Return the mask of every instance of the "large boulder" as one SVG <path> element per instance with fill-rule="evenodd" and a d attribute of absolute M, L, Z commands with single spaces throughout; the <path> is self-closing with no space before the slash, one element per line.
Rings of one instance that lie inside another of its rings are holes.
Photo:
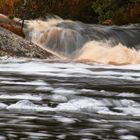
<path fill-rule="evenodd" d="M 44 59 L 52 57 L 57 57 L 54 55 L 50 52 L 46 50 L 46 49 L 36 45 L 34 43 L 30 42 L 19 36 L 1 27 L 0 28 L 0 56 L 7 55 L 7 56 L 20 57 L 37 58 L 39 58 Z"/>

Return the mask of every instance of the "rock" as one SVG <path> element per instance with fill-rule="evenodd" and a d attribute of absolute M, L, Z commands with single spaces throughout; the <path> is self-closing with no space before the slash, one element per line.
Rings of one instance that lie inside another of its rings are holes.
<path fill-rule="evenodd" d="M 101 23 L 104 25 L 112 25 L 112 20 L 110 19 L 108 19 L 103 22 Z"/>
<path fill-rule="evenodd" d="M 20 36 L 24 37 L 24 32 L 23 34 L 22 30 L 20 26 L 13 26 L 9 24 L 1 23 L 0 22 L 0 27 L 2 27 Z"/>
<path fill-rule="evenodd" d="M 0 14 L 0 27 L 2 27 L 9 30 L 10 31 L 11 31 L 16 34 L 21 36 L 24 37 L 24 34 L 22 28 L 22 24 L 20 19 L 16 20 L 16 18 L 12 19 L 11 19 L 6 16 L 2 14 Z"/>
<path fill-rule="evenodd" d="M 20 57 L 37 58 L 45 59 L 48 58 L 56 58 L 56 56 L 52 54 L 52 53 L 48 51 L 44 48 L 42 48 L 38 46 L 31 42 L 30 42 L 19 36 L 1 27 L 0 28 L 0 56 L 6 55 L 16 57 Z"/>

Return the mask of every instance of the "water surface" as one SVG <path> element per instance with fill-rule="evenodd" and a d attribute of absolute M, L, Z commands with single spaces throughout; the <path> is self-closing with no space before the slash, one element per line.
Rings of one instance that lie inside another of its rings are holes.
<path fill-rule="evenodd" d="M 3 140 L 15 139 L 13 140 L 37 139 L 41 140 L 52 139 L 95 140 L 139 140 L 140 136 L 140 65 L 133 65 L 115 66 L 111 65 L 87 64 L 71 62 L 63 62 L 44 60 L 38 60 L 16 59 L 10 58 L 8 59 L 2 58 L 0 62 L 0 139 Z"/>

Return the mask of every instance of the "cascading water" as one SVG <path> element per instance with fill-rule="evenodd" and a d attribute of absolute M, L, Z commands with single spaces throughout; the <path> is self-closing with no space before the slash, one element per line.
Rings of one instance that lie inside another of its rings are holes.
<path fill-rule="evenodd" d="M 58 55 L 62 58 L 67 58 L 76 60 L 81 61 L 94 61 L 99 63 L 112 64 L 139 64 L 140 62 L 140 25 L 133 25 L 118 27 L 120 26 L 108 26 L 96 25 L 86 24 L 79 22 L 74 22 L 74 21 L 58 19 L 54 19 L 50 19 L 46 21 L 36 20 L 26 21 L 25 24 L 24 31 L 27 39 L 32 41 L 37 44 L 49 50 Z"/>

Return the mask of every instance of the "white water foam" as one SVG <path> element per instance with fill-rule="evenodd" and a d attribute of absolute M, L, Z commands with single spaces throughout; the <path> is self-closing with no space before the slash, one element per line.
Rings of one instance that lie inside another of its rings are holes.
<path fill-rule="evenodd" d="M 9 106 L 3 103 L 0 103 L 0 109 L 3 110 L 1 109 L 5 109 Z"/>
<path fill-rule="evenodd" d="M 140 116 L 140 104 L 139 104 L 136 102 L 129 100 L 125 99 L 120 101 L 114 101 L 116 100 L 109 102 L 108 100 L 107 102 L 103 100 L 98 100 L 85 97 L 78 98 L 67 100 L 67 98 L 65 98 L 65 100 L 58 98 L 58 95 L 56 95 L 52 100 L 53 102 L 55 98 L 55 102 L 59 102 L 59 104 L 55 107 L 48 107 L 48 105 L 47 104 L 39 105 L 35 104 L 32 102 L 28 100 L 19 100 L 17 103 L 9 105 L 9 106 L 5 104 L 1 103 L 0 105 L 0 109 L 8 109 L 9 111 L 20 112 L 59 112 L 79 113 L 94 113 L 108 115 L 116 115 L 123 116 L 125 115 L 138 116 L 136 117 Z M 112 111 L 108 108 L 111 106 L 115 106 L 113 108 L 116 110 L 120 110 L 121 112 L 119 113 Z"/>
<path fill-rule="evenodd" d="M 121 44 L 119 44 L 115 46 L 114 47 L 110 46 L 108 42 L 103 42 L 91 41 L 84 45 L 84 46 L 81 51 L 83 53 L 76 58 L 80 61 L 84 61 L 82 62 L 91 61 L 106 64 L 122 65 L 131 64 L 140 64 L 140 51 L 136 51 L 135 49 L 126 48 L 128 47 Z"/>
<path fill-rule="evenodd" d="M 38 62 L 29 62 L 25 63 L 15 63 L 11 64 L 11 63 L 4 64 L 0 64 L 0 72 L 10 72 L 26 74 L 30 75 L 31 74 L 47 76 L 64 77 L 73 77 L 74 74 L 76 78 L 77 77 L 90 77 L 92 76 L 98 78 L 109 78 L 126 79 L 136 81 L 140 81 L 140 76 L 139 72 L 140 68 L 140 65 L 136 65 L 116 66 L 98 65 L 90 65 L 78 63 L 56 63 L 52 64 L 43 62 L 42 63 Z M 46 85 L 47 87 L 47 83 L 43 81 L 33 81 L 33 83 L 20 82 L 16 82 L 16 84 L 22 84 L 26 85 L 30 84 L 35 85 Z M 114 69 L 127 70 L 127 69 L 132 70 L 136 70 L 134 71 L 130 71 L 124 72 L 118 71 L 114 71 Z M 12 80 L 8 81 L 3 79 L 1 82 L 2 83 L 12 84 Z M 95 68 L 100 69 L 98 68 L 102 68 L 106 70 L 104 71 L 94 71 Z"/>
<path fill-rule="evenodd" d="M 28 100 L 37 101 L 41 101 L 42 99 L 42 97 L 37 95 L 24 94 L 18 95 L 13 95 L 15 94 L 10 95 L 2 94 L 4 95 L 0 95 L 0 99 L 2 100 L 6 99 L 4 100 L 12 100 L 10 99 L 19 100 L 23 100 L 21 99 Z"/>
<path fill-rule="evenodd" d="M 7 108 L 9 111 L 22 112 L 41 112 L 54 111 L 54 109 L 47 106 L 43 106 L 37 105 L 28 100 L 21 100 L 17 102 L 17 103 L 9 105 Z"/>
<path fill-rule="evenodd" d="M 133 135 L 122 135 L 121 137 L 120 135 L 120 140 L 139 140 L 139 138 Z"/>
<path fill-rule="evenodd" d="M 8 84 L 19 85 L 33 85 L 31 86 L 36 85 L 37 87 L 37 85 L 41 86 L 48 85 L 46 83 L 40 80 L 37 80 L 37 81 L 23 82 L 19 82 L 13 81 L 15 82 L 11 81 L 1 81 L 0 83 L 4 84 Z"/>

